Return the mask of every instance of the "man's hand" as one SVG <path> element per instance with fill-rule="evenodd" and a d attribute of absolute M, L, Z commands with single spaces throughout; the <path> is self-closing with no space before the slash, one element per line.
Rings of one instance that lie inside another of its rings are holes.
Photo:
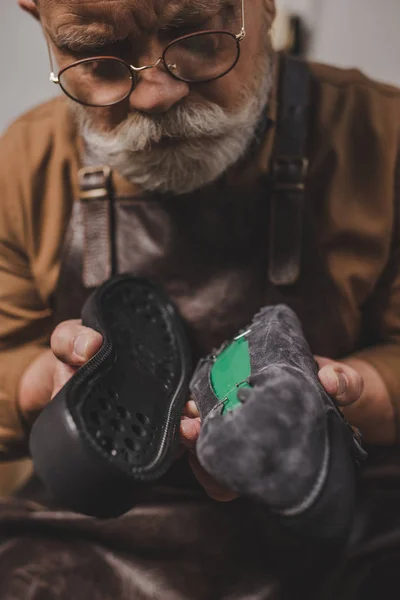
<path fill-rule="evenodd" d="M 56 328 L 51 338 L 51 349 L 42 353 L 28 368 L 21 379 L 18 400 L 21 413 L 26 422 L 31 426 L 44 408 L 78 370 L 96 354 L 102 346 L 103 338 L 99 333 L 86 327 L 78 320 L 63 322 Z M 233 493 L 227 491 L 210 477 L 202 468 L 193 452 L 200 430 L 200 417 L 194 402 L 190 401 L 185 408 L 181 423 L 181 441 L 184 449 L 188 450 L 189 461 L 195 475 L 208 494 L 213 498 L 220 501 L 229 501 L 236 497 Z"/>
<path fill-rule="evenodd" d="M 212 478 L 201 466 L 195 454 L 195 447 L 200 431 L 201 424 L 198 411 L 194 401 L 190 399 L 184 410 L 180 429 L 182 446 L 188 450 L 188 457 L 189 463 L 195 476 L 206 492 L 212 499 L 222 502 L 228 502 L 238 497 L 236 494 L 228 490 Z"/>
<path fill-rule="evenodd" d="M 326 358 L 315 357 L 320 369 L 319 378 L 326 391 L 334 398 L 349 423 L 359 429 L 365 442 L 371 444 L 394 444 L 397 440 L 396 417 L 391 399 L 385 383 L 380 373 L 369 363 L 356 357 L 349 357 L 340 362 L 336 362 Z"/>
<path fill-rule="evenodd" d="M 327 358 L 317 356 L 315 358 L 320 369 L 319 374 L 319 378 L 325 390 L 336 402 L 340 407 L 344 407 L 352 405 L 360 399 L 364 388 L 364 381 L 360 373 L 350 366 L 341 362 L 336 362 Z"/>
<path fill-rule="evenodd" d="M 321 357 L 315 357 L 320 368 L 319 378 L 326 392 L 333 397 L 340 407 L 346 407 L 353 404 L 359 400 L 362 394 L 364 385 L 362 376 L 355 369 L 345 364 Z M 201 424 L 198 411 L 194 402 L 190 400 L 185 408 L 183 417 L 181 421 L 181 443 L 189 452 L 189 462 L 196 477 L 209 496 L 215 500 L 226 502 L 234 499 L 238 496 L 220 485 L 202 468 L 195 455 L 195 447 L 200 431 Z"/>
<path fill-rule="evenodd" d="M 99 333 L 82 325 L 81 321 L 75 320 L 62 323 L 55 329 L 51 338 L 51 350 L 45 351 L 28 367 L 20 381 L 18 400 L 20 410 L 25 421 L 31 426 L 44 408 L 76 372 L 81 367 L 93 357 L 102 346 L 103 338 Z"/>

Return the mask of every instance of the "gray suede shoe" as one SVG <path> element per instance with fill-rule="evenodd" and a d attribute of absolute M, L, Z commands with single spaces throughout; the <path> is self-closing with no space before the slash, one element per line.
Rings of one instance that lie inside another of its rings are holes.
<path fill-rule="evenodd" d="M 318 379 L 318 368 L 306 341 L 298 318 L 291 309 L 283 305 L 264 308 L 254 319 L 248 329 L 213 355 L 201 361 L 192 379 L 191 390 L 201 415 L 202 427 L 197 446 L 197 458 L 209 474 L 235 492 L 263 504 L 289 529 L 304 536 L 329 541 L 340 541 L 346 538 L 352 521 L 355 498 L 357 464 L 366 456 L 356 433 L 346 422 L 332 399 L 327 395 Z"/>

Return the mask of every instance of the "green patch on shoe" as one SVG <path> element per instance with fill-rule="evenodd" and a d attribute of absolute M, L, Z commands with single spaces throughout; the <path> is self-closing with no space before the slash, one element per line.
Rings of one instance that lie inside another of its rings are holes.
<path fill-rule="evenodd" d="M 239 407 L 241 403 L 237 396 L 239 388 L 247 388 L 251 387 L 247 381 L 251 374 L 250 354 L 248 341 L 244 334 L 236 339 L 219 354 L 211 370 L 210 377 L 213 390 L 218 399 L 225 402 L 222 414 L 234 410 Z"/>

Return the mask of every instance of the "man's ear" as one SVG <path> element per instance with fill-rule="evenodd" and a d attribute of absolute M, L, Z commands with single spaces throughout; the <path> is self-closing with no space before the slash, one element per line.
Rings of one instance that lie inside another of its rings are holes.
<path fill-rule="evenodd" d="M 32 15 L 38 20 L 40 19 L 39 12 L 37 7 L 37 3 L 33 0 L 18 0 L 18 3 L 21 8 Z"/>
<path fill-rule="evenodd" d="M 274 20 L 276 13 L 276 4 L 275 0 L 262 0 L 265 9 L 272 23 L 273 19 Z"/>

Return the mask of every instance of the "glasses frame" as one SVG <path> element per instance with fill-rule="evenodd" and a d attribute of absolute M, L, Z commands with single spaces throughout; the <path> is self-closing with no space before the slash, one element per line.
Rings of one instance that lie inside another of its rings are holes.
<path fill-rule="evenodd" d="M 50 81 L 55 84 L 60 86 L 63 92 L 72 100 L 82 105 L 90 107 L 105 108 L 116 105 L 126 100 L 133 92 L 137 84 L 137 77 L 140 72 L 151 69 L 163 64 L 168 74 L 176 80 L 185 82 L 191 85 L 196 85 L 207 83 L 218 80 L 226 75 L 235 68 L 240 58 L 241 53 L 240 42 L 246 37 L 245 20 L 245 11 L 244 0 L 241 0 L 242 25 L 241 30 L 237 35 L 225 30 L 205 30 L 179 37 L 168 44 L 164 50 L 162 56 L 152 64 L 139 67 L 135 67 L 122 59 L 114 56 L 95 56 L 75 61 L 62 69 L 55 76 L 53 59 L 49 41 L 46 34 L 46 39 L 48 50 L 51 70 L 50 77 Z M 235 41 L 237 45 L 237 57 L 233 65 L 223 73 L 215 77 L 195 82 L 178 76 L 171 71 L 165 59 L 166 54 L 171 47 L 181 42 L 191 38 L 211 34 L 222 34 L 231 36 Z M 113 60 L 122 64 L 130 71 L 132 84 L 128 93 L 120 100 L 103 105 L 93 104 L 78 100 L 69 93 L 64 87 L 61 82 L 62 75 L 67 71 L 77 66 L 95 61 L 104 61 L 106 60 Z"/>

